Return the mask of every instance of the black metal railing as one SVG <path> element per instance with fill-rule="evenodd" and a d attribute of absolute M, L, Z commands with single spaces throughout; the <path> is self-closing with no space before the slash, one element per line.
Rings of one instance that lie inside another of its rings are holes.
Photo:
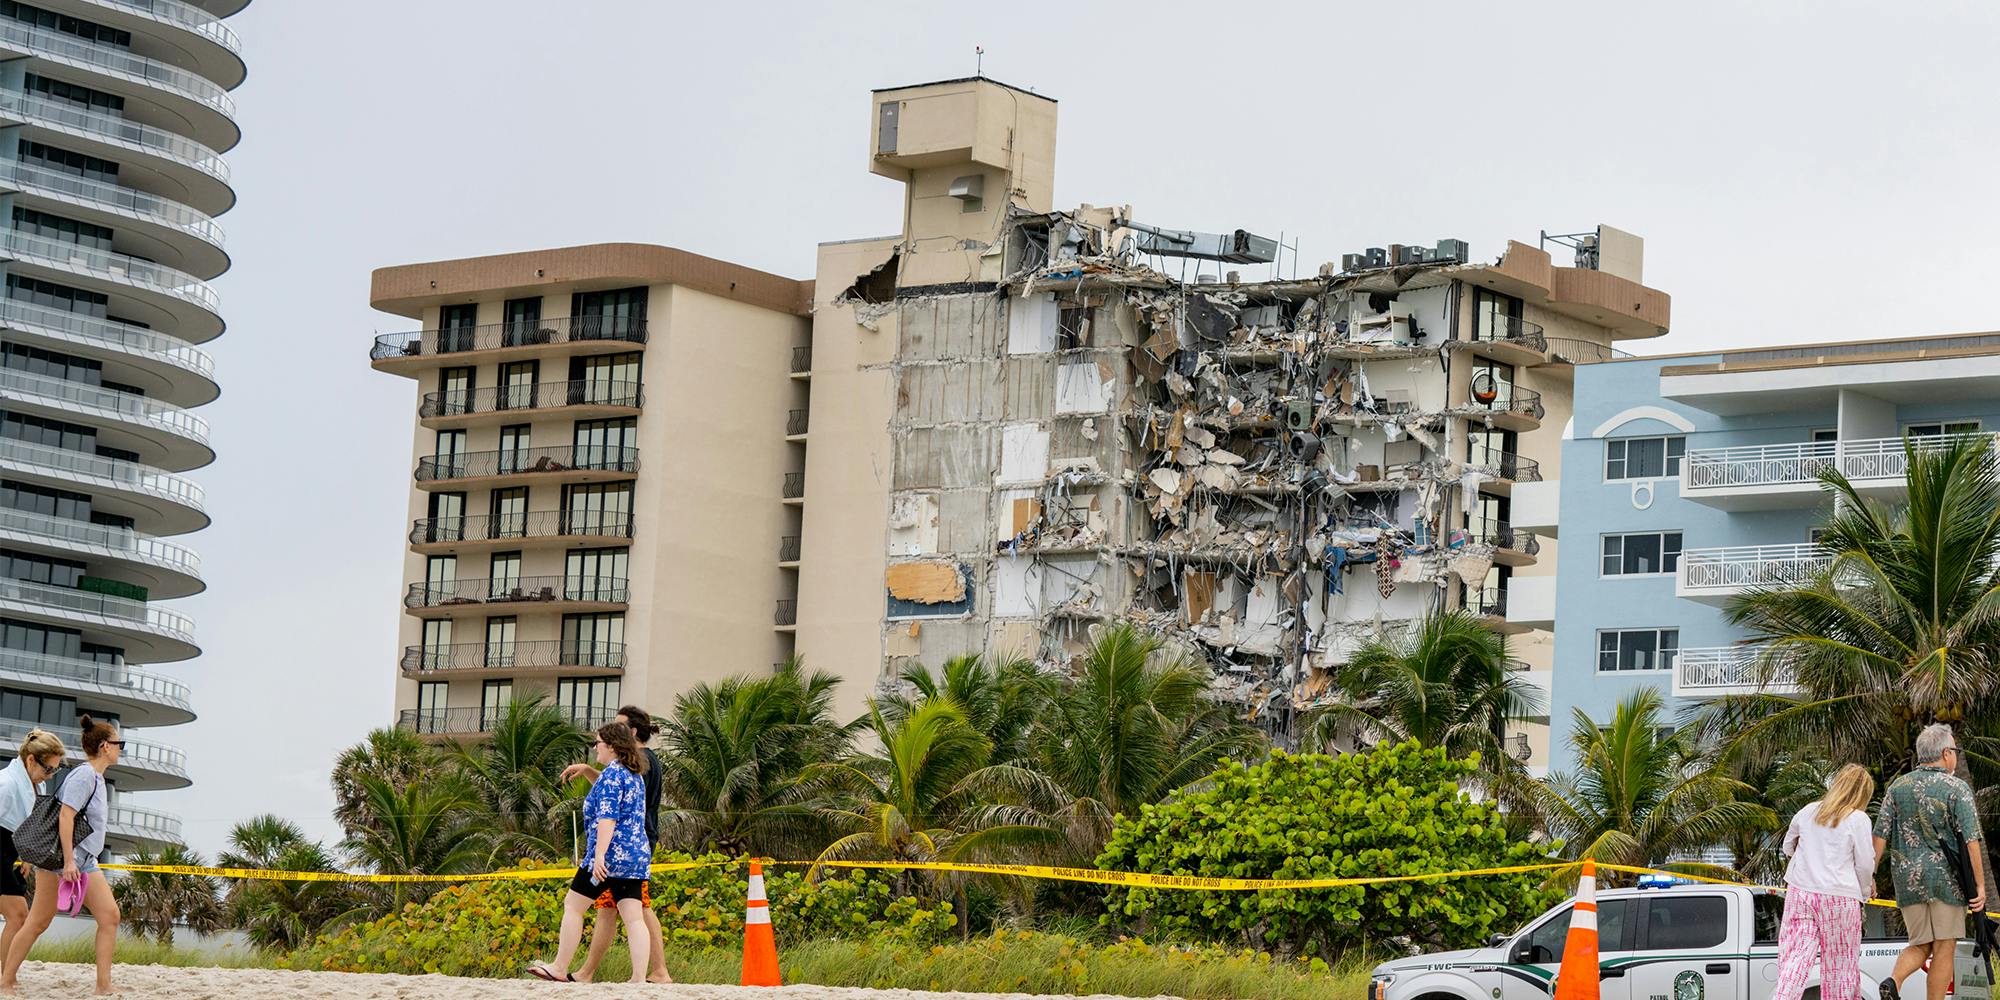
<path fill-rule="evenodd" d="M 807 373 L 811 371 L 812 351 L 811 345 L 796 345 L 792 350 L 790 369 L 791 373 Z"/>
<path fill-rule="evenodd" d="M 453 354 L 475 351 L 541 345 L 606 341 L 641 344 L 647 341 L 647 320 L 613 316 L 583 316 L 549 320 L 521 321 L 395 333 L 376 337 L 370 352 L 371 361 L 399 358 Z"/>
<path fill-rule="evenodd" d="M 557 538 L 569 536 L 589 536 L 627 538 L 632 536 L 633 520 L 629 514 L 594 511 L 538 511 L 500 515 L 479 515 L 416 519 L 408 537 L 411 544 L 426 544 L 507 539 Z"/>
<path fill-rule="evenodd" d="M 1494 453 L 1482 456 L 1476 454 L 1466 463 L 1471 466 L 1494 469 L 1500 479 L 1519 482 L 1538 482 L 1542 480 L 1538 462 L 1512 453 Z"/>
<path fill-rule="evenodd" d="M 1529 531 L 1516 529 L 1506 522 L 1494 521 L 1475 521 L 1469 531 L 1472 540 L 1478 543 L 1492 545 L 1497 548 L 1517 551 L 1529 555 L 1539 554 L 1539 542 L 1535 534 Z"/>
<path fill-rule="evenodd" d="M 1607 345 L 1573 338 L 1547 337 L 1548 348 L 1558 361 L 1574 364 L 1581 363 L 1595 363 L 1633 357 L 1630 353 Z"/>
<path fill-rule="evenodd" d="M 471 578 L 441 583 L 414 583 L 410 585 L 404 601 L 406 608 L 414 609 L 479 604 L 570 601 L 575 602 L 622 603 L 628 600 L 627 580 L 619 577 L 570 577 L 554 575 L 526 577 Z"/>
<path fill-rule="evenodd" d="M 781 495 L 786 499 L 795 499 L 804 497 L 805 483 L 805 474 L 801 472 L 785 473 Z"/>
<path fill-rule="evenodd" d="M 407 674 L 423 674 L 461 670 L 487 670 L 565 668 L 587 668 L 622 670 L 625 665 L 625 644 L 612 642 L 582 642 L 547 640 L 506 642 L 454 644 L 430 647 L 416 646 L 406 647 L 399 663 L 400 671 Z"/>
<path fill-rule="evenodd" d="M 797 600 L 777 600 L 774 616 L 774 624 L 778 626 L 792 626 L 797 624 Z"/>
<path fill-rule="evenodd" d="M 1510 738 L 1514 748 L 1514 755 L 1518 761 L 1526 762 L 1532 758 L 1532 748 L 1527 735 L 1517 733 Z"/>
<path fill-rule="evenodd" d="M 1490 314 L 1478 316 L 1475 320 L 1472 341 L 1486 343 L 1509 343 L 1545 352 L 1548 348 L 1543 326 L 1517 317 Z"/>
<path fill-rule="evenodd" d="M 800 560 L 801 542 L 800 536 L 782 536 L 779 549 L 779 562 L 792 562 Z"/>
<path fill-rule="evenodd" d="M 419 460 L 415 473 L 416 481 L 423 482 L 501 475 L 601 471 L 636 474 L 639 461 L 637 448 L 604 446 L 523 448 L 426 456 Z"/>
<path fill-rule="evenodd" d="M 1542 419 L 1546 414 L 1541 394 L 1537 391 L 1506 384 L 1484 385 L 1476 373 L 1468 391 L 1466 411 L 1476 420 L 1482 412 L 1498 413 L 1525 414 L 1536 420 Z M 1481 399 L 1484 393 L 1491 393 L 1491 399 Z"/>
<path fill-rule="evenodd" d="M 1467 595 L 1467 607 L 1474 615 L 1486 617 L 1504 618 L 1506 614 L 1506 591 L 1501 589 L 1473 591 Z"/>
<path fill-rule="evenodd" d="M 470 414 L 558 408 L 575 406 L 640 407 L 642 398 L 641 384 L 631 381 L 586 380 L 538 383 L 525 386 L 497 386 L 471 390 L 445 390 L 427 393 L 421 398 L 419 418 L 457 416 Z"/>
<path fill-rule="evenodd" d="M 399 711 L 397 723 L 399 729 L 420 734 L 441 735 L 471 734 L 491 732 L 506 714 L 505 707 L 484 708 L 406 709 Z M 561 710 L 578 729 L 593 730 L 614 720 L 617 714 L 616 708 L 586 708 L 568 707 Z"/>
<path fill-rule="evenodd" d="M 795 409 L 788 412 L 786 435 L 793 436 L 803 435 L 807 433 L 809 411 L 805 409 Z"/>

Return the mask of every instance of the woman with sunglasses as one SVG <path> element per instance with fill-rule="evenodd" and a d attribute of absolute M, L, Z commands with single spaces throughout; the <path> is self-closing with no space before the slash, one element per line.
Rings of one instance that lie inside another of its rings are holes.
<path fill-rule="evenodd" d="M 0 992 L 17 990 L 17 973 L 36 940 L 53 923 L 61 880 L 87 879 L 83 902 L 96 922 L 96 992 L 101 995 L 113 993 L 110 976 L 117 938 L 120 911 L 97 860 L 104 848 L 108 816 L 108 789 L 102 774 L 120 759 L 125 744 L 114 725 L 95 721 L 88 714 L 80 718 L 82 748 L 88 765 L 71 769 L 56 794 L 62 805 L 58 825 L 58 842 L 62 849 L 64 865 L 61 873 L 37 869 L 33 901 L 22 929 L 10 943 L 0 975 Z M 73 825 L 80 814 L 90 823 L 90 834 L 78 842 Z"/>
<path fill-rule="evenodd" d="M 11 942 L 25 923 L 28 912 L 25 876 L 32 868 L 18 858 L 12 834 L 32 811 L 39 786 L 53 776 L 59 768 L 66 751 L 59 737 L 40 729 L 33 729 L 19 746 L 16 758 L 0 771 L 0 919 L 4 919 L 4 929 L 0 929 L 0 959 L 4 959 Z"/>
<path fill-rule="evenodd" d="M 582 813 L 587 832 L 585 864 L 579 867 L 564 898 L 558 953 L 553 962 L 530 965 L 529 974 L 553 982 L 576 982 L 568 970 L 581 940 L 584 918 L 601 892 L 609 892 L 626 929 L 634 983 L 645 983 L 652 943 L 644 918 L 643 889 L 650 873 L 651 847 L 646 831 L 644 774 L 649 764 L 631 727 L 619 721 L 598 728 L 594 752 L 603 769 L 586 797 Z"/>

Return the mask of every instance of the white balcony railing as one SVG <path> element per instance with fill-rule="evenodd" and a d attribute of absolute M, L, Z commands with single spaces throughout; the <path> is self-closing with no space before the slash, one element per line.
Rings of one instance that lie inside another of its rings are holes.
<path fill-rule="evenodd" d="M 1767 680 L 1761 674 L 1759 661 L 1763 653 L 1760 647 L 1751 645 L 1683 649 L 1679 653 L 1675 667 L 1675 693 L 1685 696 L 1756 693 L 1786 694 L 1796 689 L 1790 670 L 1781 665 Z"/>
<path fill-rule="evenodd" d="M 1682 552 L 1679 564 L 1681 590 L 1745 589 L 1801 583 L 1831 563 L 1832 556 L 1824 546 L 1801 544 L 1695 549 Z"/>
<path fill-rule="evenodd" d="M 1684 459 L 1683 484 L 1687 491 L 1744 487 L 1814 484 L 1825 470 L 1836 469 L 1851 480 L 1902 478 L 1907 474 L 1908 456 L 1903 437 L 1690 450 Z M 1967 439 L 1992 439 L 1993 434 L 1916 437 L 1908 440 L 1919 450 L 1940 450 Z"/>

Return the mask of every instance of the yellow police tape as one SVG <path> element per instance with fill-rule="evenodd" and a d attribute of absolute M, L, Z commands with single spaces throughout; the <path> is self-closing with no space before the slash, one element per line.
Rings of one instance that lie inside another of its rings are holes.
<path fill-rule="evenodd" d="M 318 882 L 403 883 L 476 882 L 555 879 L 572 877 L 576 871 L 575 867 L 524 869 L 466 874 L 363 874 L 336 872 L 298 871 L 175 865 L 151 865 L 107 863 L 101 869 L 139 873 L 170 874 L 256 880 Z M 684 870 L 738 864 L 735 860 L 653 864 L 649 869 L 654 872 Z"/>

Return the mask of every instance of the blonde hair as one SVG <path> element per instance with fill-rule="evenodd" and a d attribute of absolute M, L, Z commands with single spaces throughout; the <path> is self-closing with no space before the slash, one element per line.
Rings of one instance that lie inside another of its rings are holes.
<path fill-rule="evenodd" d="M 1857 764 L 1848 764 L 1839 771 L 1830 782 L 1827 792 L 1820 801 L 1814 821 L 1824 826 L 1836 827 L 1852 813 L 1865 809 L 1874 796 L 1875 781 L 1865 768 Z"/>
<path fill-rule="evenodd" d="M 67 752 L 60 739 L 52 733 L 36 728 L 31 731 L 19 746 L 19 757 L 39 761 L 54 756 L 59 761 Z"/>

